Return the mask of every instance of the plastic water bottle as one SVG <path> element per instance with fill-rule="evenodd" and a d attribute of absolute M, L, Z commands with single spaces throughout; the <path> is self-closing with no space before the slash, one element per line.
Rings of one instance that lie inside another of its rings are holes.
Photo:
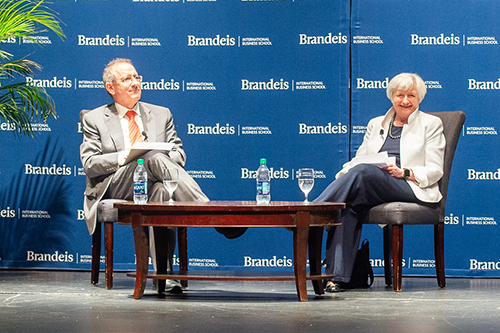
<path fill-rule="evenodd" d="M 266 159 L 261 157 L 260 162 L 260 166 L 257 172 L 256 182 L 257 188 L 257 193 L 256 198 L 257 204 L 269 204 L 271 196 L 270 193 L 270 172 L 266 164 Z"/>
<path fill-rule="evenodd" d="M 134 172 L 133 178 L 134 182 L 134 203 L 139 204 L 144 204 L 148 201 L 147 190 L 147 172 L 143 164 L 144 163 L 143 159 L 137 159 L 137 166 Z"/>

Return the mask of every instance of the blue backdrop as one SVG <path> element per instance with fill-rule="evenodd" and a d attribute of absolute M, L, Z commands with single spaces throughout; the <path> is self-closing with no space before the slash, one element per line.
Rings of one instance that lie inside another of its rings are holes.
<path fill-rule="evenodd" d="M 493 0 L 475 1 L 457 0 L 451 8 L 445 1 L 410 1 L 401 6 L 399 1 L 294 0 L 272 1 L 219 0 L 211 1 L 140 1 L 136 0 L 56 1 L 50 6 L 60 14 L 67 37 L 64 41 L 48 32 L 39 36 L 40 46 L 21 40 L 8 40 L 0 46 L 19 58 L 27 56 L 43 65 L 43 70 L 27 81 L 46 88 L 56 102 L 58 118 L 35 124 L 35 139 L 15 137 L 11 124 L 0 123 L 4 161 L 0 167 L 0 268 L 90 269 L 91 248 L 82 210 L 85 178 L 79 158 L 79 148 L 82 138 L 78 111 L 112 102 L 103 87 L 101 75 L 106 63 L 116 57 L 130 58 L 144 79 L 142 100 L 169 107 L 188 156 L 186 168 L 212 200 L 255 200 L 255 181 L 248 173 L 257 169 L 260 157 L 265 157 L 274 175 L 271 185 L 272 200 L 303 200 L 294 175 L 299 167 L 313 167 L 316 171 L 316 183 L 310 197 L 318 196 L 360 144 L 368 120 L 387 111 L 391 105 L 384 92 L 389 78 L 403 71 L 418 72 L 426 82 L 429 91 L 420 108 L 425 111 L 464 110 L 468 117 L 459 144 L 452 172 L 448 199 L 445 250 L 447 276 L 498 276 L 500 267 L 497 239 L 499 161 L 497 139 L 498 112 L 494 108 L 500 85 L 499 75 L 495 61 L 500 58 L 496 24 L 500 6 Z M 253 267 L 247 264 L 252 259 L 292 258 L 292 233 L 282 229 L 250 230 L 237 240 L 227 240 L 213 229 L 189 229 L 190 268 L 292 269 L 288 267 Z M 404 274 L 434 275 L 431 230 L 423 227 L 405 228 Z M 126 226 L 117 226 L 115 233 L 115 269 L 135 269 L 131 229 Z M 371 241 L 371 255 L 376 274 L 381 272 L 381 229 L 376 226 L 366 226 L 362 234 Z"/>
<path fill-rule="evenodd" d="M 352 132 L 350 150 L 354 153 L 362 140 L 364 129 L 369 119 L 387 111 L 391 105 L 385 94 L 385 88 L 388 80 L 400 72 L 415 72 L 421 75 L 429 90 L 419 109 L 426 111 L 461 110 L 466 112 L 467 118 L 457 150 L 452 171 L 448 196 L 445 226 L 445 260 L 446 274 L 454 276 L 498 276 L 500 267 L 497 224 L 500 217 L 498 189 L 500 160 L 498 152 L 498 133 L 499 119 L 495 101 L 498 97 L 500 86 L 497 62 L 500 56 L 498 41 L 499 28 L 495 22 L 500 10 L 500 5 L 495 1 L 455 1 L 452 6 L 447 1 L 408 1 L 403 7 L 399 1 L 384 1 L 365 0 L 352 2 L 351 47 L 351 112 Z M 404 274 L 434 274 L 432 227 L 405 227 Z M 376 233 L 381 237 L 378 226 L 366 226 L 363 234 L 371 240 Z M 371 242 L 372 256 L 381 257 L 381 242 Z"/>

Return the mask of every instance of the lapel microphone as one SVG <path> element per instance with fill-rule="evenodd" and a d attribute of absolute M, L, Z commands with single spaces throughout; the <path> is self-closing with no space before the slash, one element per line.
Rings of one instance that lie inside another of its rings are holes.
<path fill-rule="evenodd" d="M 147 140 L 148 142 L 148 137 L 146 132 L 144 130 L 141 134 L 143 135 L 145 143 Z"/>
<path fill-rule="evenodd" d="M 383 136 L 384 134 L 384 129 L 380 129 L 380 135 Z"/>

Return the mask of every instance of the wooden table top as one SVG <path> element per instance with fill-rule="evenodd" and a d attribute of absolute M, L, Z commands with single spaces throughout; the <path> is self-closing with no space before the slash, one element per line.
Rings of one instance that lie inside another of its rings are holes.
<path fill-rule="evenodd" d="M 149 202 L 145 204 L 136 204 L 131 201 L 129 202 L 118 202 L 114 204 L 118 209 L 126 211 L 204 211 L 208 212 L 225 211 L 250 211 L 261 212 L 272 211 L 276 212 L 312 211 L 333 211 L 345 208 L 345 203 L 317 202 L 313 202 L 305 203 L 301 201 L 272 201 L 268 204 L 257 204 L 256 201 L 210 201 L 176 202 L 172 203 L 164 202 Z"/>

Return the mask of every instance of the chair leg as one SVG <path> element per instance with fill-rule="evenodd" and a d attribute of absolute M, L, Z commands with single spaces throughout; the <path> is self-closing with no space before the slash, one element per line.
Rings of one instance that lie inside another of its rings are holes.
<path fill-rule="evenodd" d="M 386 286 L 392 286 L 392 249 L 391 245 L 392 237 L 392 225 L 385 225 L 383 229 L 383 241 L 384 263 L 384 273 Z"/>
<path fill-rule="evenodd" d="M 91 274 L 91 284 L 97 284 L 99 279 L 100 264 L 101 242 L 101 224 L 97 222 L 96 228 L 92 236 L 92 251 Z"/>
<path fill-rule="evenodd" d="M 446 285 L 445 277 L 444 256 L 444 223 L 441 223 L 434 226 L 434 237 L 435 257 L 435 261 L 437 278 L 439 287 L 444 288 Z"/>
<path fill-rule="evenodd" d="M 106 289 L 113 289 L 113 258 L 114 252 L 113 254 L 114 242 L 114 227 L 113 222 L 104 222 L 105 237 L 104 235 L 105 243 L 105 273 Z"/>
<path fill-rule="evenodd" d="M 402 287 L 402 267 L 403 233 L 403 225 L 392 225 L 392 242 L 393 264 L 393 291 L 401 291 Z"/>
<path fill-rule="evenodd" d="M 188 269 L 188 258 L 187 235 L 187 228 L 185 227 L 179 227 L 177 228 L 178 236 L 178 241 L 179 263 L 179 270 L 182 271 L 187 271 Z M 188 280 L 181 280 L 181 284 L 183 288 L 187 288 L 188 284 Z"/>

